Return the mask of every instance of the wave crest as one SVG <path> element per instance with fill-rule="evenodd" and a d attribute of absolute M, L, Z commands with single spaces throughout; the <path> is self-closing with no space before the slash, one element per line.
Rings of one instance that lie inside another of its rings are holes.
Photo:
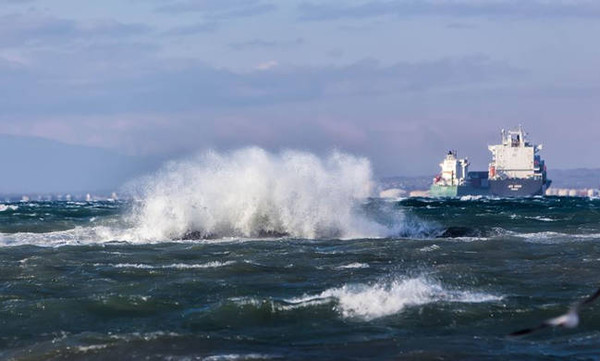
<path fill-rule="evenodd" d="M 436 302 L 447 302 L 474 303 L 496 301 L 501 300 L 502 297 L 476 292 L 449 289 L 442 286 L 439 282 L 433 281 L 425 277 L 397 279 L 390 281 L 383 281 L 373 284 L 348 284 L 338 288 L 329 289 L 316 296 L 307 296 L 289 301 L 296 305 L 313 305 L 333 299 L 336 303 L 336 309 L 344 318 L 359 318 L 365 320 L 370 320 L 395 314 L 403 311 L 406 307 L 423 305 Z"/>
<path fill-rule="evenodd" d="M 367 218 L 357 210 L 359 202 L 370 196 L 373 184 L 371 167 L 368 159 L 335 152 L 325 158 L 320 158 L 312 154 L 298 151 L 286 151 L 279 154 L 271 154 L 259 148 L 249 148 L 226 154 L 209 152 L 185 161 L 171 162 L 161 171 L 137 184 L 137 189 L 141 190 L 138 204 L 134 211 L 134 219 L 140 239 L 161 239 L 284 236 L 313 239 L 318 238 L 340 238 L 381 237 L 389 233 L 387 227 Z"/>

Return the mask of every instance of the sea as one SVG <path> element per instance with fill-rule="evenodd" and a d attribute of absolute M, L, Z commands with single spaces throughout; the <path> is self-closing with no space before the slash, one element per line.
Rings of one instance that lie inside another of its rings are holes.
<path fill-rule="evenodd" d="M 579 327 L 572 329 L 545 329 L 520 337 L 508 336 L 511 332 L 540 324 L 544 320 L 565 313 L 572 304 L 594 293 L 600 285 L 600 199 L 538 196 L 524 199 L 495 199 L 476 197 L 449 199 L 406 198 L 385 199 L 369 196 L 370 167 L 366 159 L 337 153 L 325 158 L 297 151 L 273 155 L 257 148 L 230 154 L 206 154 L 198 158 L 170 163 L 162 170 L 129 186 L 138 193 L 127 200 L 80 202 L 6 202 L 0 205 L 0 360 L 564 360 L 600 360 L 600 302 L 581 310 Z"/>

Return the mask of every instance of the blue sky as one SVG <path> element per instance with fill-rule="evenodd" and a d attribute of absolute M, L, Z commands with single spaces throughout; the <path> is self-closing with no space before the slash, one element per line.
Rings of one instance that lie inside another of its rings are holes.
<path fill-rule="evenodd" d="M 600 47 L 596 38 L 600 32 L 600 2 L 577 0 L 486 1 L 478 0 L 350 0 L 346 1 L 200 0 L 106 0 L 102 1 L 48 0 L 0 0 L 0 134 L 47 138 L 69 144 L 99 147 L 131 156 L 167 158 L 211 148 L 226 150 L 255 144 L 270 150 L 292 148 L 324 153 L 334 148 L 370 157 L 377 175 L 411 175 L 434 174 L 447 149 L 455 149 L 471 158 L 475 168 L 485 169 L 489 156 L 486 145 L 498 141 L 500 128 L 523 124 L 537 142 L 545 143 L 544 155 L 550 168 L 599 167 L 596 148 L 600 131 Z"/>

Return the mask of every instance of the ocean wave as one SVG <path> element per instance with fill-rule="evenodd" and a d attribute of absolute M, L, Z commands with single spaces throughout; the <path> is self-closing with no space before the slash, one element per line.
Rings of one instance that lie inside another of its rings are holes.
<path fill-rule="evenodd" d="M 228 266 L 237 262 L 233 261 L 226 261 L 224 262 L 216 261 L 206 263 L 198 264 L 176 263 L 177 264 L 159 265 L 138 264 L 130 263 L 108 264 L 94 264 L 94 266 L 110 266 L 116 268 L 124 268 L 147 269 L 177 269 L 181 270 L 194 269 L 203 269 L 216 268 Z"/>
<path fill-rule="evenodd" d="M 276 358 L 281 358 L 278 356 L 265 354 L 253 353 L 249 353 L 247 354 L 226 354 L 214 355 L 203 358 L 202 357 L 202 361 L 228 361 L 249 360 L 266 360 Z"/>
<path fill-rule="evenodd" d="M 368 265 L 370 264 L 356 262 L 354 263 L 352 263 L 336 267 L 334 268 L 340 270 L 345 269 L 362 269 L 371 267 Z"/>
<path fill-rule="evenodd" d="M 323 158 L 306 152 L 290 151 L 272 154 L 258 148 L 249 148 L 225 154 L 209 152 L 190 159 L 168 163 L 161 171 L 133 182 L 126 187 L 135 198 L 129 203 L 85 202 L 65 202 L 27 203 L 17 206 L 26 211 L 20 216 L 33 218 L 15 225 L 11 224 L 0 230 L 0 246 L 30 245 L 54 247 L 124 242 L 134 244 L 145 244 L 169 242 L 237 242 L 261 239 L 322 239 L 433 238 L 439 231 L 439 227 L 409 214 L 395 204 L 371 198 L 374 182 L 370 164 L 367 159 L 337 152 Z M 38 219 L 38 213 L 32 211 L 32 207 L 57 208 L 46 212 L 50 220 Z"/>
<path fill-rule="evenodd" d="M 534 216 L 532 217 L 524 217 L 527 219 L 531 219 L 540 221 L 545 222 L 554 222 L 558 220 L 550 218 L 549 217 L 539 216 Z"/>
<path fill-rule="evenodd" d="M 556 243 L 577 241 L 596 240 L 600 239 L 600 233 L 586 233 L 582 234 L 557 232 L 555 231 L 543 231 L 541 232 L 524 233 L 514 232 L 510 232 L 510 236 L 511 235 L 515 237 L 521 238 L 528 242 L 535 243 L 542 243 L 549 244 Z"/>
<path fill-rule="evenodd" d="M 355 318 L 369 321 L 374 319 L 396 314 L 411 306 L 417 306 L 437 302 L 451 302 L 474 303 L 497 301 L 503 297 L 482 293 L 444 288 L 442 284 L 425 277 L 416 278 L 397 279 L 390 281 L 384 281 L 373 284 L 348 284 L 338 288 L 329 289 L 317 295 L 312 295 L 286 300 L 294 307 L 304 307 L 329 302 L 333 300 L 336 304 L 335 309 L 345 318 Z"/>
<path fill-rule="evenodd" d="M 94 237 L 94 235 L 100 235 L 106 233 L 98 227 L 76 227 L 70 230 L 39 233 L 30 232 L 8 233 L 0 233 L 0 246 L 6 247 L 15 246 L 31 245 L 43 247 L 51 247 L 97 243 L 99 239 L 105 239 L 102 235 L 101 238 Z M 107 232 L 111 232 L 108 228 L 103 230 Z"/>
<path fill-rule="evenodd" d="M 8 204 L 10 205 L 3 204 L 0 204 L 0 212 L 3 212 L 9 210 L 15 211 L 19 209 L 19 206 L 17 205 Z"/>
<path fill-rule="evenodd" d="M 75 348 L 76 352 L 83 353 L 93 352 L 105 349 L 111 346 L 110 344 L 100 344 L 96 345 L 78 346 Z"/>
<path fill-rule="evenodd" d="M 136 225 L 135 229 L 139 239 L 205 239 L 230 237 L 256 238 L 260 237 L 318 239 L 379 238 L 393 235 L 418 234 L 422 225 L 408 224 L 401 210 L 397 209 L 383 222 L 378 222 L 361 209 L 362 204 L 372 195 L 373 178 L 370 164 L 367 159 L 335 152 L 325 159 L 309 153 L 294 151 L 272 154 L 258 148 L 249 148 L 226 154 L 210 152 L 189 160 L 170 163 L 158 173 L 131 184 L 130 188 L 135 190 L 137 201 L 131 218 Z"/>
<path fill-rule="evenodd" d="M 555 219 L 543 216 L 532 216 L 520 215 L 513 213 L 511 214 L 510 214 L 509 218 L 515 220 L 515 219 L 519 219 L 534 220 L 544 222 L 554 222 L 558 221 Z"/>
<path fill-rule="evenodd" d="M 165 331 L 122 333 L 109 332 L 108 334 L 96 332 L 71 333 L 66 331 L 60 331 L 58 336 L 46 341 L 37 342 L 35 345 L 10 351 L 3 356 L 9 356 L 8 359 L 30 359 L 35 360 L 58 359 L 78 359 L 85 358 L 84 354 L 91 354 L 96 358 L 103 359 L 110 358 L 110 352 L 108 356 L 102 357 L 102 352 L 121 345 L 139 342 L 151 342 L 157 340 L 166 340 L 170 341 L 182 337 L 182 334 L 169 331 Z"/>
<path fill-rule="evenodd" d="M 477 201 L 482 199 L 484 197 L 480 195 L 464 195 L 466 196 L 462 196 L 458 199 L 461 201 Z"/>
<path fill-rule="evenodd" d="M 424 252 L 430 252 L 435 251 L 440 249 L 441 247 L 436 244 L 432 244 L 434 245 L 424 247 L 419 249 L 419 251 Z"/>

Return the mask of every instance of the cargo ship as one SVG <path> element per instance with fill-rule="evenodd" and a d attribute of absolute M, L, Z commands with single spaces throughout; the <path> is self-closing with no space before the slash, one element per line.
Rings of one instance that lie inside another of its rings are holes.
<path fill-rule="evenodd" d="M 459 159 L 456 151 L 449 151 L 442 163 L 440 163 L 441 173 L 434 178 L 429 194 L 434 197 L 488 196 L 501 197 L 527 197 L 545 194 L 546 189 L 550 186 L 551 182 L 547 177 L 547 171 L 545 163 L 538 154 L 542 149 L 542 145 L 534 145 L 529 142 L 523 128 L 520 126 L 515 130 L 501 132 L 502 140 L 501 144 L 487 146 L 492 154 L 492 160 L 489 165 L 488 171 L 469 171 L 468 168 L 470 164 L 467 158 Z"/>

